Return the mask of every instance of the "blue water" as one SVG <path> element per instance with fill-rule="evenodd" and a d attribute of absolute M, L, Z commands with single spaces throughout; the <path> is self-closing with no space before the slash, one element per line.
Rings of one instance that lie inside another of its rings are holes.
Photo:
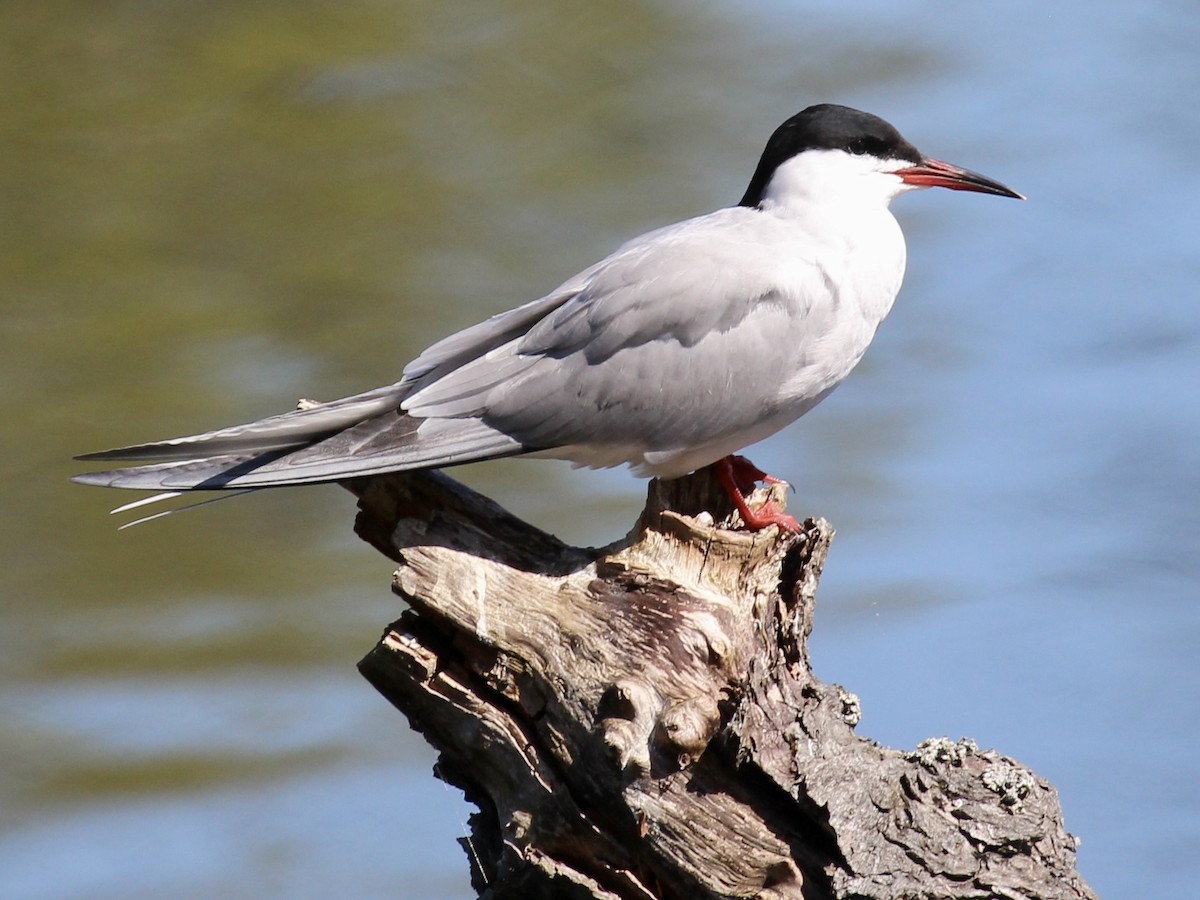
<path fill-rule="evenodd" d="M 451 329 L 540 293 L 638 231 L 736 200 L 770 129 L 809 102 L 840 101 L 884 115 L 925 152 L 992 175 L 1028 195 L 1028 203 L 932 190 L 896 201 L 911 253 L 906 288 L 859 371 L 811 416 L 752 451 L 757 464 L 795 484 L 792 511 L 828 517 L 839 531 L 821 587 L 812 651 L 817 674 L 857 692 L 865 708 L 860 733 L 901 748 L 933 735 L 967 736 L 1019 759 L 1057 786 L 1083 874 L 1103 897 L 1190 897 L 1200 852 L 1200 664 L 1200 464 L 1200 258 L 1194 209 L 1200 196 L 1200 6 L 1178 0 L 1129 5 L 749 2 L 699 11 L 681 3 L 553 11 L 515 1 L 485 12 L 411 3 L 351 12 L 336 4 L 186 7 L 115 4 L 112 14 L 58 3 L 0 10 L 10 88 L 0 107 L 9 224 L 3 242 L 4 399 L 12 414 L 1 448 L 7 601 L 0 611 L 0 897 L 471 897 L 460 847 L 468 806 L 429 775 L 434 757 L 353 670 L 399 607 L 388 592 L 388 564 L 349 535 L 353 502 L 335 487 L 255 497 L 115 534 L 104 494 L 66 485 L 70 453 L 249 418 L 394 379 L 404 361 Z M 623 533 L 640 506 L 643 485 L 622 472 L 580 473 L 552 463 L 497 463 L 460 474 L 529 519 L 574 541 L 601 544 Z"/>

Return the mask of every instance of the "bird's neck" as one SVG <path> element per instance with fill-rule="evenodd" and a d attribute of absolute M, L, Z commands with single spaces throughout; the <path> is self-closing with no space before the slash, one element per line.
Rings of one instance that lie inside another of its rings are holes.
<path fill-rule="evenodd" d="M 763 212 L 777 217 L 795 227 L 820 248 L 818 259 L 831 283 L 839 285 L 845 299 L 857 306 L 864 318 L 877 324 L 886 316 L 900 288 L 906 265 L 906 244 L 899 224 L 884 202 L 875 197 L 826 202 L 818 197 L 793 196 L 788 203 L 763 204 Z"/>

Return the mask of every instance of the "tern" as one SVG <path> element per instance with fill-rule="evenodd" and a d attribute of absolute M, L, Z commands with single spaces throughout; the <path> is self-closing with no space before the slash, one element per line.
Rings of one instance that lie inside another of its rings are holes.
<path fill-rule="evenodd" d="M 877 115 L 823 103 L 804 109 L 773 131 L 740 203 L 637 236 L 546 295 L 436 342 L 407 365 L 397 383 L 329 402 L 312 403 L 257 421 L 193 435 L 81 455 L 78 460 L 133 461 L 141 465 L 75 476 L 83 484 L 169 492 L 261 488 L 324 482 L 518 456 L 564 459 L 583 467 L 629 466 L 638 476 L 671 479 L 712 464 L 747 528 L 799 530 L 796 520 L 769 504 L 751 510 L 745 496 L 758 481 L 775 481 L 736 452 L 771 435 L 812 409 L 849 375 L 864 354 L 900 289 L 906 262 L 906 241 L 888 203 L 913 188 L 941 187 L 1021 199 L 1021 195 L 991 178 L 926 156 Z"/>

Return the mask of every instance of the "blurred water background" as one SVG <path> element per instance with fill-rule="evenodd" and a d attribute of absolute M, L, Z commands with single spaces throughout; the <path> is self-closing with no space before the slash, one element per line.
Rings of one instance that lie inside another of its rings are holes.
<path fill-rule="evenodd" d="M 118 533 L 106 510 L 131 496 L 68 485 L 72 453 L 230 424 L 396 380 L 403 363 L 445 333 L 542 293 L 637 232 L 736 201 L 774 125 L 813 101 L 844 102 L 885 116 L 926 152 L 987 173 L 1030 195 L 1028 204 L 941 191 L 903 197 L 895 206 L 910 240 L 910 269 L 904 293 L 860 370 L 815 414 L 752 451 L 756 463 L 794 483 L 793 512 L 827 516 L 840 531 L 821 588 L 813 654 L 817 673 L 860 694 L 863 734 L 901 748 L 933 735 L 966 736 L 1015 756 L 1057 785 L 1084 873 L 1103 897 L 1190 897 L 1200 852 L 1200 606 L 1200 325 L 1196 206 L 1200 193 L 1200 6 L 1190 0 L 1149 0 L 1140 4 L 873 2 L 433 2 L 90 3 L 49 0 L 0 4 L 0 391 L 7 421 L 0 437 L 0 897 L 21 898 L 469 897 L 462 796 L 431 778 L 432 754 L 353 668 L 400 608 L 388 590 L 390 564 L 352 537 L 353 498 L 335 486 L 267 493 Z M 640 507 L 645 486 L 624 472 L 580 473 L 555 463 L 508 462 L 458 470 L 463 479 L 565 539 L 598 545 L 622 535 Z"/>

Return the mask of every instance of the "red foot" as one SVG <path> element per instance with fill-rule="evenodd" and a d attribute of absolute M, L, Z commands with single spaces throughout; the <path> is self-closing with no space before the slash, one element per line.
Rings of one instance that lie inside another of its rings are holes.
<path fill-rule="evenodd" d="M 785 483 L 759 469 L 745 457 L 738 455 L 730 455 L 713 464 L 718 479 L 734 503 L 744 523 L 749 530 L 757 531 L 773 524 L 786 531 L 799 532 L 803 529 L 799 522 L 793 517 L 776 509 L 773 502 L 769 502 L 755 512 L 747 503 L 745 494 L 752 491 L 758 482 L 773 484 Z"/>

